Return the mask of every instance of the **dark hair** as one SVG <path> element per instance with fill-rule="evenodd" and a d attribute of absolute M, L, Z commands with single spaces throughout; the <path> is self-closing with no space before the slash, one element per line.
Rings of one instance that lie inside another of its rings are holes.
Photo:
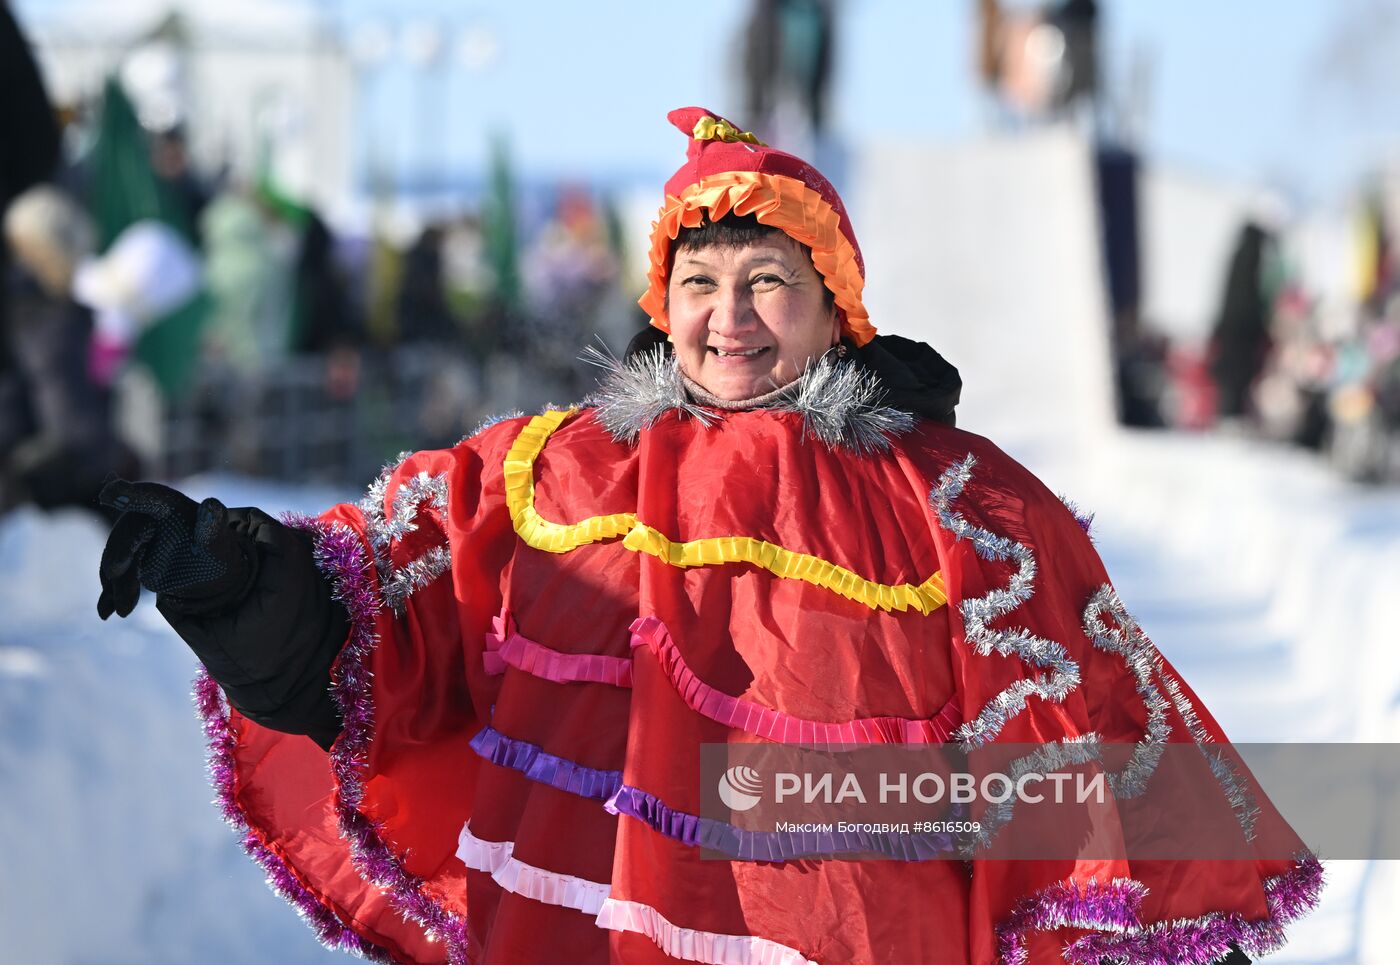
<path fill-rule="evenodd" d="M 752 214 L 740 216 L 731 214 L 713 222 L 703 215 L 701 224 L 695 227 L 682 227 L 668 252 L 667 276 L 669 280 L 673 268 L 675 255 L 680 251 L 697 251 L 711 248 L 730 249 L 741 248 L 774 235 L 789 237 L 781 228 L 763 224 Z M 829 306 L 834 303 L 834 293 L 823 284 L 825 304 Z M 793 239 L 793 243 L 811 260 L 811 248 Z"/>

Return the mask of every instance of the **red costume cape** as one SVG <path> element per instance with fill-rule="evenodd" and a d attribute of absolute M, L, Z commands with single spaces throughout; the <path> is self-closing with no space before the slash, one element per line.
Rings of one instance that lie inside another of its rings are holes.
<path fill-rule="evenodd" d="M 1219 727 L 1121 609 L 1084 528 L 1038 480 L 980 436 L 922 421 L 883 452 L 857 454 L 810 439 L 799 414 L 764 410 L 713 414 L 712 425 L 672 410 L 629 443 L 618 442 L 588 409 L 503 421 L 449 450 L 415 454 L 385 474 L 360 505 L 338 505 L 315 522 L 319 558 L 355 624 L 333 676 L 347 727 L 328 756 L 306 739 L 268 731 L 230 711 L 208 679 L 199 685 L 227 816 L 246 830 L 245 844 L 328 942 L 397 961 L 750 962 L 1212 962 L 1234 944 L 1258 953 L 1282 943 L 1282 927 L 1316 900 L 1321 870 L 1312 857 L 1236 861 L 730 861 L 702 859 L 694 841 L 701 743 L 838 737 L 877 742 L 1141 742 L 1149 732 L 1169 742 L 1223 742 Z"/>

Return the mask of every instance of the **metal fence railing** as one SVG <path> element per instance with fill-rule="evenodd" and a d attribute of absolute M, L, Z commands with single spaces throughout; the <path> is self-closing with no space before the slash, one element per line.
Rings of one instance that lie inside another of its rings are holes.
<path fill-rule="evenodd" d="M 416 345 L 354 356 L 296 357 L 272 366 L 252 378 L 225 373 L 205 373 L 187 399 L 168 407 L 160 446 L 159 469 L 163 478 L 178 478 L 206 471 L 228 471 L 292 481 L 363 484 L 400 451 L 452 446 L 489 415 L 516 409 L 531 411 L 550 401 L 568 402 L 578 394 L 586 376 L 580 372 L 541 372 L 525 360 L 500 354 L 483 363 L 450 348 Z"/>

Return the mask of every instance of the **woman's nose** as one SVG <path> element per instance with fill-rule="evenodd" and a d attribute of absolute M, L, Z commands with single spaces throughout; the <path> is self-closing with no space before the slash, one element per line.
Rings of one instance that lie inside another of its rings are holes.
<path fill-rule="evenodd" d="M 709 328 L 714 332 L 721 334 L 735 334 L 747 331 L 755 327 L 756 319 L 751 293 L 746 286 L 736 285 L 721 285 L 717 294 L 717 299 L 711 314 Z"/>

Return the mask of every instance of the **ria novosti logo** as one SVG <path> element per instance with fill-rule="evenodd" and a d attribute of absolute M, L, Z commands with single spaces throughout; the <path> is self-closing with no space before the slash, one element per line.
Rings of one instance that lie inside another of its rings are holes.
<path fill-rule="evenodd" d="M 760 802 L 763 786 L 761 775 L 751 767 L 741 764 L 729 768 L 721 774 L 718 783 L 718 792 L 721 800 L 730 810 L 741 812 L 750 810 Z"/>
<path fill-rule="evenodd" d="M 980 801 L 997 806 L 1012 801 L 1038 804 L 1044 801 L 1105 804 L 1111 799 L 1105 773 L 1029 772 L 1017 775 L 995 772 L 983 774 L 955 771 L 945 774 L 930 771 L 912 774 L 900 771 L 860 775 L 851 771 L 778 771 L 772 774 L 774 803 L 839 805 L 854 804 L 933 804 L 945 802 L 960 806 Z M 734 764 L 720 774 L 717 786 L 721 802 L 732 811 L 745 812 L 757 806 L 764 795 L 764 779 L 758 770 L 746 764 Z M 1042 784 L 1051 784 L 1048 795 Z"/>

